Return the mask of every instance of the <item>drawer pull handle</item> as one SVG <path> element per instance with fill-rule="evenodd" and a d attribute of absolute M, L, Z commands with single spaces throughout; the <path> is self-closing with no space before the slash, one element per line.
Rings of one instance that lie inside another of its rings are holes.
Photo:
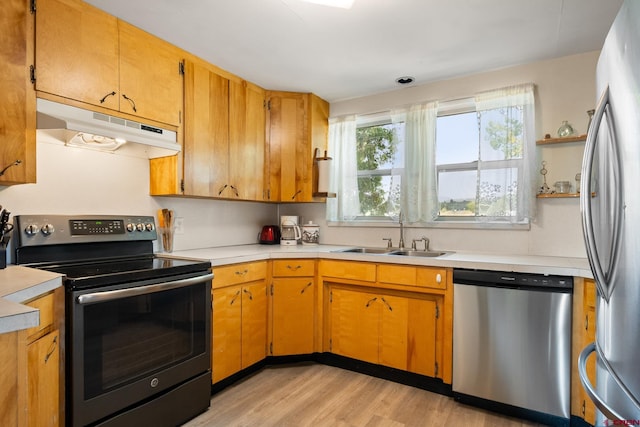
<path fill-rule="evenodd" d="M 47 363 L 49 359 L 53 354 L 57 346 L 57 344 L 58 336 L 55 336 L 49 349 L 44 359 L 44 362 Z"/>
<path fill-rule="evenodd" d="M 381 297 L 381 299 L 383 302 L 387 307 L 390 311 L 393 311 L 393 309 L 390 305 L 385 299 L 384 297 Z"/>
<path fill-rule="evenodd" d="M 366 303 L 366 307 L 368 307 L 374 302 L 377 300 L 377 297 L 375 297 L 373 298 Z"/>
<path fill-rule="evenodd" d="M 246 269 L 243 271 L 236 271 L 235 274 L 238 275 L 243 276 L 247 274 L 248 272 L 248 270 Z"/>
<path fill-rule="evenodd" d="M 300 265 L 295 266 L 287 265 L 287 269 L 294 271 L 296 271 L 301 268 L 303 267 Z"/>
<path fill-rule="evenodd" d="M 588 314 L 586 315 L 585 316 L 585 330 L 588 330 L 589 328 L 589 318 Z"/>
<path fill-rule="evenodd" d="M 253 298 L 252 294 L 249 290 L 245 289 L 242 291 L 247 294 L 248 294 L 250 300 L 254 299 Z"/>
<path fill-rule="evenodd" d="M 312 285 L 312 282 L 309 282 L 307 285 L 302 288 L 301 293 L 302 294 L 304 294 L 305 290 L 308 288 Z"/>

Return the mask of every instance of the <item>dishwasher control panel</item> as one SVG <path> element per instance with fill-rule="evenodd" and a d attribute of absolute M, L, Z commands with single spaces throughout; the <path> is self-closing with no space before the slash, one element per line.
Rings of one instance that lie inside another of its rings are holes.
<path fill-rule="evenodd" d="M 453 278 L 454 283 L 496 287 L 515 288 L 533 288 L 563 290 L 571 291 L 573 288 L 573 277 L 567 276 L 550 275 L 529 273 L 505 272 L 484 270 L 462 269 L 454 269 Z"/>

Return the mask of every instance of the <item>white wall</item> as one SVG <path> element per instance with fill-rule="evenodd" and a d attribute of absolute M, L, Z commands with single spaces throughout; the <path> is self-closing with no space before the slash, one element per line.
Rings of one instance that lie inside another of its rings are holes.
<path fill-rule="evenodd" d="M 113 214 L 155 215 L 159 208 L 175 209 L 175 216 L 184 218 L 184 234 L 175 236 L 174 250 L 252 243 L 256 243 L 262 224 L 275 222 L 277 206 L 259 203 L 237 202 L 149 196 L 149 161 L 145 159 L 64 146 L 48 133 L 38 131 L 37 156 L 37 183 L 4 187 L 0 187 L 0 204 L 14 215 L 25 214 Z"/>
<path fill-rule="evenodd" d="M 321 225 L 321 243 L 380 246 L 384 244 L 381 237 L 392 237 L 397 244 L 398 228 L 326 227 L 324 204 L 271 204 L 148 196 L 149 168 L 147 160 L 62 146 L 56 139 L 39 131 L 37 150 L 37 183 L 0 188 L 0 203 L 14 215 L 30 213 L 67 214 L 134 214 L 155 215 L 158 208 L 174 209 L 177 217 L 184 218 L 184 234 L 175 236 L 174 250 L 255 243 L 261 226 L 265 224 L 277 224 L 278 214 L 301 215 L 304 221 L 312 220 Z M 331 104 L 331 116 L 356 113 L 360 114 L 380 111 L 396 106 L 437 99 L 444 100 L 470 96 L 479 91 L 526 82 L 534 82 L 537 86 L 539 136 L 555 132 L 563 120 L 569 120 L 581 134 L 587 126 L 586 110 L 593 108 L 595 103 L 595 67 L 598 51 L 425 85 L 404 88 L 388 93 Z M 431 239 L 432 248 L 520 254 L 536 254 L 585 257 L 580 226 L 578 201 L 574 199 L 537 200 L 538 218 L 529 231 L 494 231 L 409 228 L 405 241 L 425 235 Z M 556 180 L 572 180 L 579 169 L 583 144 L 571 144 L 565 147 L 549 147 L 541 150 L 541 157 L 548 161 L 548 181 L 551 186 Z"/>
<path fill-rule="evenodd" d="M 537 138 L 541 140 L 547 132 L 554 137 L 563 120 L 568 120 L 579 134 L 586 133 L 588 118 L 586 111 L 595 107 L 595 68 L 599 52 L 583 54 L 514 67 L 476 75 L 401 89 L 387 93 L 335 103 L 331 105 L 331 117 L 351 114 L 363 114 L 383 111 L 393 107 L 431 100 L 447 100 L 468 97 L 478 92 L 515 84 L 531 82 L 537 84 Z M 418 238 L 424 235 L 430 238 L 432 248 L 462 251 L 479 251 L 486 252 L 585 257 L 579 213 L 579 203 L 577 199 L 538 199 L 537 204 L 537 220 L 528 231 L 431 229 L 408 228 L 404 241 L 409 243 L 411 238 Z M 282 213 L 298 213 L 306 218 L 312 219 L 321 224 L 321 242 L 335 244 L 363 244 L 375 246 L 383 245 L 382 237 L 392 237 L 395 245 L 399 237 L 398 228 L 327 227 L 322 206 L 314 205 L 304 206 L 282 206 Z M 561 146 L 538 147 L 539 161 L 546 160 L 548 169 L 547 182 L 552 188 L 554 181 L 563 180 L 574 182 L 575 174 L 580 171 L 583 143 L 573 143 Z"/>

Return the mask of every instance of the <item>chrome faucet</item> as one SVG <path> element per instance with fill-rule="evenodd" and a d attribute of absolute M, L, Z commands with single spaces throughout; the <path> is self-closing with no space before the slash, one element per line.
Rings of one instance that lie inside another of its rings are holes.
<path fill-rule="evenodd" d="M 424 236 L 419 239 L 413 239 L 412 242 L 412 250 L 417 250 L 416 243 L 416 242 L 420 241 L 424 241 L 425 243 L 424 251 L 429 251 L 429 239 L 426 237 Z"/>

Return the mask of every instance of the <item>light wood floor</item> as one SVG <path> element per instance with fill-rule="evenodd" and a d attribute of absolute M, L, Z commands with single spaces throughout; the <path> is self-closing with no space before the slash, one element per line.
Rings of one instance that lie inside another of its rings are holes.
<path fill-rule="evenodd" d="M 220 426 L 299 427 L 305 426 L 370 427 L 434 426 L 509 427 L 538 426 L 538 424 L 500 415 L 455 402 L 452 398 L 411 387 L 330 366 L 310 363 L 269 367 L 213 396 L 209 410 L 188 423 L 184 427 Z"/>

